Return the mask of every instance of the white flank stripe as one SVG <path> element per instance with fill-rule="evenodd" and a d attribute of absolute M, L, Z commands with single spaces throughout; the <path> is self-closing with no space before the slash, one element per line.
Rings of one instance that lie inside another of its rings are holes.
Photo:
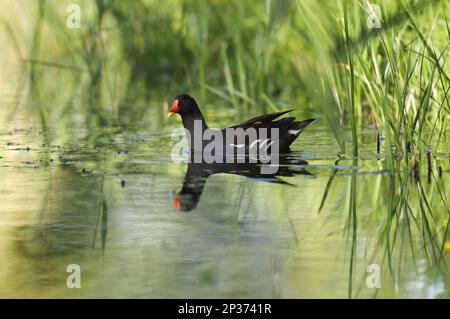
<path fill-rule="evenodd" d="M 268 142 L 270 141 L 270 139 L 266 139 L 258 146 L 261 148 Z"/>
<path fill-rule="evenodd" d="M 263 140 L 260 139 L 259 139 L 255 140 L 255 141 L 251 143 L 250 148 L 252 148 L 258 143 Z"/>
<path fill-rule="evenodd" d="M 276 142 L 273 141 L 271 142 L 266 146 L 265 150 L 266 152 L 268 148 Z"/>
<path fill-rule="evenodd" d="M 293 135 L 297 135 L 300 131 L 300 129 L 298 130 L 294 130 L 290 129 L 292 130 L 288 130 L 288 133 Z"/>

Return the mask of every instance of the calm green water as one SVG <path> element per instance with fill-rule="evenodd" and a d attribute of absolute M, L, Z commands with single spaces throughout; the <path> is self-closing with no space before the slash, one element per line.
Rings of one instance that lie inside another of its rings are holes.
<path fill-rule="evenodd" d="M 376 154 L 376 130 L 368 128 L 360 132 L 361 151 L 358 160 L 345 155 L 338 161 L 338 147 L 320 114 L 312 114 L 319 119 L 304 131 L 293 147 L 293 156 L 308 162 L 307 167 L 291 167 L 311 173 L 280 178 L 290 184 L 278 184 L 231 174 L 215 174 L 208 178 L 196 207 L 189 212 L 178 211 L 174 205 L 174 197 L 182 187 L 188 165 L 172 163 L 170 130 L 181 125 L 180 120 L 166 121 L 156 103 L 154 121 L 159 124 L 142 122 L 130 128 L 112 127 L 85 129 L 67 125 L 65 139 L 58 139 L 53 130 L 39 129 L 25 114 L 18 113 L 0 131 L 0 297 L 138 297 L 225 297 L 289 298 L 366 297 L 388 298 L 409 297 L 449 297 L 450 287 L 448 245 L 448 186 L 450 181 L 448 154 L 449 144 L 441 144 L 443 150 L 433 153 L 431 182 L 427 182 L 426 161 L 421 162 L 420 180 L 416 182 L 407 170 L 389 174 L 383 154 Z M 81 269 L 81 288 L 69 289 L 66 285 L 68 264 L 78 264 Z M 371 264 L 379 265 L 381 270 L 380 289 L 367 286 L 367 267 Z M 234 124 L 235 118 L 225 116 L 223 120 L 211 119 L 217 125 Z M 438 172 L 438 166 L 442 166 L 442 178 Z"/>

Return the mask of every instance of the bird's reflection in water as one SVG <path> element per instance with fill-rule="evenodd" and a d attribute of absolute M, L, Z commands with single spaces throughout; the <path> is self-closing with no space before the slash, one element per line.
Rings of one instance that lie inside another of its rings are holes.
<path fill-rule="evenodd" d="M 261 181 L 282 184 L 293 185 L 277 177 L 288 177 L 296 175 L 312 175 L 303 167 L 308 164 L 306 161 L 292 157 L 284 156 L 279 158 L 279 163 L 274 170 L 275 173 L 269 174 L 263 174 L 261 168 L 261 163 L 213 163 L 209 164 L 205 163 L 189 163 L 183 183 L 182 189 L 173 198 L 175 209 L 186 212 L 190 211 L 196 207 L 199 201 L 208 177 L 215 174 L 224 173 L 244 176 Z"/>

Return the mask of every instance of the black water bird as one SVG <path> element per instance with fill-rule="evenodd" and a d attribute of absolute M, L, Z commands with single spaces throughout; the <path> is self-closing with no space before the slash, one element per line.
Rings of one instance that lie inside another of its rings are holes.
<path fill-rule="evenodd" d="M 206 123 L 204 118 L 195 100 L 190 96 L 186 94 L 181 94 L 176 97 L 168 114 L 169 117 L 175 114 L 179 114 L 181 116 L 184 128 L 189 131 L 190 135 L 188 141 L 191 152 L 196 151 L 202 151 L 210 141 L 201 138 L 207 130 L 213 130 L 209 133 L 220 133 L 223 138 L 223 149 L 224 155 L 228 154 L 230 150 L 235 154 L 241 149 L 246 155 L 252 152 L 261 153 L 263 150 L 266 154 L 278 150 L 279 154 L 289 153 L 289 146 L 314 119 L 309 119 L 297 122 L 295 117 L 289 116 L 278 119 L 278 118 L 293 110 L 289 110 L 257 116 L 242 123 L 220 130 L 210 129 Z M 225 138 L 227 129 L 234 129 L 234 135 L 231 141 Z M 199 125 L 197 131 L 195 126 L 196 120 Z M 249 131 L 257 132 L 255 134 L 249 134 Z M 276 130 L 278 136 L 273 135 Z M 254 130 L 246 130 L 250 128 Z"/>

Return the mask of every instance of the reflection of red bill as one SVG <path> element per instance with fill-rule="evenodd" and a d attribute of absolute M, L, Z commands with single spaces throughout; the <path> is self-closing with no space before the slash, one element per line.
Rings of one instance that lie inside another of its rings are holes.
<path fill-rule="evenodd" d="M 180 210 L 181 203 L 180 201 L 180 197 L 177 195 L 175 195 L 174 198 L 174 205 L 177 210 Z"/>

